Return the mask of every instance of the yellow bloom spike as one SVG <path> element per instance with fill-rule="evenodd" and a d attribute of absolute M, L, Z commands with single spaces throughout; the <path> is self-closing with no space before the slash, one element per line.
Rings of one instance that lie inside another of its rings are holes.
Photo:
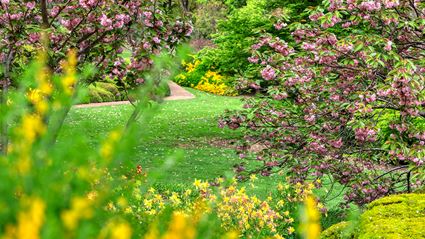
<path fill-rule="evenodd" d="M 62 85 L 66 94 L 71 95 L 73 92 L 73 88 L 77 81 L 76 73 L 77 59 L 77 55 L 75 50 L 70 50 L 68 53 L 68 57 L 66 63 L 63 64 L 63 68 L 65 74 L 62 79 Z"/>
<path fill-rule="evenodd" d="M 93 202 L 89 199 L 86 197 L 77 197 L 72 199 L 71 205 L 71 209 L 65 211 L 61 213 L 61 218 L 66 228 L 70 230 L 74 230 L 78 225 L 80 220 L 83 219 L 90 219 L 93 215 L 93 210 L 91 206 Z"/>
<path fill-rule="evenodd" d="M 188 216 L 183 213 L 179 212 L 174 212 L 170 225 L 167 231 L 163 237 L 161 238 L 164 239 L 190 239 L 195 238 L 196 235 L 196 231 L 194 226 L 191 222 L 190 218 L 188 218 Z"/>
<path fill-rule="evenodd" d="M 132 235 L 132 229 L 128 223 L 126 222 L 122 222 L 113 226 L 111 230 L 111 239 L 130 239 Z"/>
<path fill-rule="evenodd" d="M 319 239 L 320 237 L 321 228 L 320 223 L 320 213 L 317 208 L 317 203 L 313 196 L 309 196 L 305 199 L 304 204 L 304 213 L 302 218 L 302 222 L 300 226 L 301 231 L 304 239 Z"/>
<path fill-rule="evenodd" d="M 6 228 L 6 232 L 3 238 L 18 239 L 16 238 L 36 239 L 40 239 L 40 232 L 44 223 L 45 219 L 45 212 L 46 206 L 43 200 L 36 198 L 24 198 L 22 202 L 25 209 L 18 214 L 18 219 L 17 226 L 9 225 Z"/>

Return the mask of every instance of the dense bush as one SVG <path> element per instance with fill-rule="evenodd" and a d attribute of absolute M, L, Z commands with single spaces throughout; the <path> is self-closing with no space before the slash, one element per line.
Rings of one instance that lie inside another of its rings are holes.
<path fill-rule="evenodd" d="M 362 239 L 387 238 L 408 238 L 417 239 L 425 237 L 425 194 L 403 194 L 386 197 L 375 201 L 368 205 L 367 210 L 361 216 L 358 222 L 343 222 L 335 225 L 326 230 L 322 233 L 321 238 L 326 239 L 341 239 L 345 238 Z"/>
<path fill-rule="evenodd" d="M 242 158 L 263 162 L 263 166 L 253 170 L 249 167 L 238 167 L 242 178 L 244 173 L 258 172 L 264 175 L 283 170 L 292 177 L 293 182 L 301 182 L 328 176 L 336 183 L 346 185 L 344 191 L 346 202 L 354 202 L 361 205 L 388 194 L 423 187 L 423 168 L 425 151 L 424 130 L 425 82 L 424 78 L 425 6 L 422 1 L 325 1 L 323 5 L 310 10 L 310 21 L 305 24 L 293 23 L 289 28 L 297 28 L 292 33 L 294 45 L 272 34 L 265 34 L 252 46 L 253 55 L 250 59 L 261 66 L 261 80 L 255 86 L 264 93 L 261 97 L 246 100 L 245 110 L 230 115 L 220 123 L 231 128 L 243 127 L 246 131 L 245 142 L 240 148 Z M 261 145 L 263 150 L 253 154 L 249 147 L 254 144 Z"/>

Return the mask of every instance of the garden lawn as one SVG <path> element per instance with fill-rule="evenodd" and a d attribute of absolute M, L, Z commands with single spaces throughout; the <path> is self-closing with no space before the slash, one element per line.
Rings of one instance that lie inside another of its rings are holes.
<path fill-rule="evenodd" d="M 155 113 L 151 122 L 146 126 L 144 134 L 137 149 L 137 157 L 128 160 L 134 161 L 134 166 L 141 165 L 143 169 L 148 171 L 162 167 L 167 159 L 171 157 L 177 158 L 175 165 L 160 178 L 157 183 L 167 187 L 179 188 L 192 183 L 195 178 L 205 180 L 223 176 L 227 171 L 231 171 L 233 166 L 239 160 L 232 147 L 232 143 L 242 136 L 240 132 L 227 129 L 221 129 L 217 126 L 219 116 L 227 109 L 238 109 L 242 106 L 241 97 L 225 97 L 213 95 L 190 89 L 187 89 L 197 97 L 192 100 L 165 101 Z M 132 105 L 120 105 L 91 108 L 76 108 L 71 111 L 62 130 L 61 137 L 72 137 L 73 135 L 84 134 L 90 137 L 88 144 L 95 145 L 105 138 L 111 130 L 124 126 L 132 111 Z M 175 155 L 182 155 L 180 158 Z"/>
<path fill-rule="evenodd" d="M 187 89 L 197 97 L 191 100 L 165 101 L 157 111 L 152 120 L 145 128 L 144 137 L 140 140 L 135 158 L 130 158 L 134 167 L 141 165 L 146 172 L 162 168 L 168 159 L 173 158 L 175 163 L 169 170 L 161 172 L 161 177 L 157 178 L 154 187 L 160 190 L 167 190 L 182 191 L 196 179 L 211 180 L 232 172 L 233 165 L 241 162 L 234 150 L 233 142 L 242 137 L 242 132 L 231 130 L 227 128 L 221 129 L 217 126 L 219 117 L 227 109 L 237 109 L 242 107 L 241 97 L 232 97 L 216 96 L 191 89 Z M 76 108 L 71 111 L 66 121 L 60 137 L 73 137 L 84 133 L 90 139 L 87 143 L 94 146 L 98 144 L 113 130 L 124 126 L 132 111 L 132 105 L 119 105 L 91 108 Z M 248 191 L 263 199 L 276 192 L 276 186 L 279 181 L 284 181 L 284 177 L 277 175 L 273 175 L 269 177 L 259 177 L 253 189 L 247 181 L 245 185 Z M 338 216 L 341 212 L 337 205 L 343 199 L 341 195 L 326 203 L 329 209 L 330 217 L 322 218 L 323 226 L 327 227 L 341 220 Z M 326 194 L 326 187 L 317 191 L 318 196 Z"/>

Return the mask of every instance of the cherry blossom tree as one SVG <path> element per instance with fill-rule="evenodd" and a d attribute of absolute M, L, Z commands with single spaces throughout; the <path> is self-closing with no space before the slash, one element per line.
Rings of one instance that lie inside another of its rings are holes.
<path fill-rule="evenodd" d="M 361 205 L 388 194 L 403 191 L 410 191 L 423 185 L 424 180 L 423 165 L 425 161 L 425 7 L 424 1 L 412 0 L 331 0 L 310 11 L 310 21 L 305 24 L 296 23 L 286 27 L 278 26 L 281 30 L 294 29 L 292 36 L 293 41 L 285 42 L 275 35 L 266 34 L 252 47 L 254 55 L 247 60 L 263 67 L 255 84 L 264 94 L 258 98 L 247 99 L 243 111 L 229 113 L 219 123 L 232 128 L 243 128 L 247 134 L 239 150 L 244 162 L 236 168 L 242 178 L 251 173 L 266 175 L 279 171 L 288 172 L 293 183 L 329 177 L 331 182 L 343 184 L 346 202 L 354 202 Z M 247 159 L 263 162 L 261 167 L 254 167 Z M 316 180 L 317 187 L 322 185 Z"/>
<path fill-rule="evenodd" d="M 28 61 L 44 44 L 48 45 L 50 61 L 48 66 L 55 71 L 59 71 L 60 64 L 69 49 L 74 48 L 78 50 L 78 59 L 81 64 L 89 63 L 94 65 L 99 71 L 99 78 L 107 76 L 114 78 L 124 79 L 130 84 L 142 82 L 141 73 L 149 68 L 152 63 L 150 56 L 166 49 L 172 50 L 182 39 L 191 34 L 192 29 L 189 23 L 175 17 L 163 14 L 159 1 L 155 0 L 146 1 L 136 0 L 47 0 L 35 1 L 1 0 L 0 5 L 0 60 L 4 67 L 2 79 L 2 86 L 10 82 L 11 74 L 19 72 Z M 129 51 L 132 55 L 130 60 L 124 58 L 122 52 Z M 41 37 L 43 33 L 47 35 L 44 43 Z"/>

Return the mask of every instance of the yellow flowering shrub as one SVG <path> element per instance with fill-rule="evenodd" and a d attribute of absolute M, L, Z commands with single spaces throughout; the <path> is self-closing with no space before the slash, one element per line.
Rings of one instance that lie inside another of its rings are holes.
<path fill-rule="evenodd" d="M 216 72 L 211 71 L 207 71 L 203 77 L 202 77 L 200 82 L 194 88 L 199 90 L 218 95 L 229 95 L 233 96 L 236 95 L 235 91 L 231 90 L 233 89 L 227 85 L 224 80 L 224 77 Z"/>
<path fill-rule="evenodd" d="M 165 191 L 160 191 L 152 187 L 145 192 L 138 187 L 134 187 L 133 196 L 135 199 L 131 210 L 134 217 L 139 218 L 152 218 L 148 221 L 152 222 L 160 215 L 169 209 L 176 210 L 182 214 L 191 216 L 193 222 L 198 222 L 204 217 L 212 214 L 219 223 L 220 229 L 227 232 L 236 231 L 244 238 L 250 238 L 256 236 L 260 236 L 260 238 L 283 238 L 295 234 L 295 225 L 296 209 L 295 204 L 306 201 L 309 207 L 307 211 L 309 213 L 308 217 L 315 221 L 308 225 L 309 230 L 313 230 L 318 217 L 317 214 L 313 214 L 317 208 L 324 207 L 319 203 L 311 200 L 312 190 L 315 188 L 313 182 L 305 185 L 299 184 L 292 186 L 288 184 L 281 183 L 277 185 L 276 190 L 277 194 L 273 196 L 271 195 L 264 199 L 260 199 L 254 194 L 248 192 L 245 187 L 232 178 L 228 183 L 223 178 L 219 178 L 212 182 L 195 180 L 192 186 L 181 192 Z M 251 175 L 250 185 L 255 186 L 256 177 Z M 148 235 L 152 235 L 155 230 L 151 229 Z M 318 232 L 310 232 L 313 234 Z"/>
<path fill-rule="evenodd" d="M 187 63 L 183 61 L 182 65 L 186 71 L 176 76 L 175 81 L 179 84 L 183 86 L 194 88 L 198 90 L 210 93 L 217 95 L 222 95 L 233 96 L 237 95 L 237 92 L 229 82 L 231 81 L 226 77 L 210 69 L 205 70 L 203 66 L 201 61 L 195 60 L 192 64 L 192 62 Z"/>

